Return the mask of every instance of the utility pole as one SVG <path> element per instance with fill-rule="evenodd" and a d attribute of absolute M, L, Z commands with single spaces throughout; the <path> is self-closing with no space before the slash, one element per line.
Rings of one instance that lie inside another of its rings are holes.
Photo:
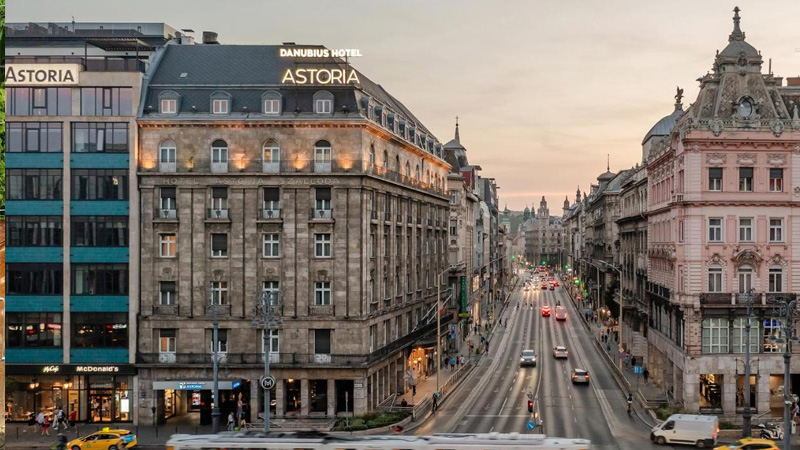
<path fill-rule="evenodd" d="M 221 296 L 215 300 L 214 296 L 214 292 L 210 286 L 210 305 L 213 315 L 212 350 L 213 384 L 213 397 L 212 420 L 212 433 L 219 433 L 220 429 L 220 416 L 221 414 L 219 406 L 220 401 L 219 392 L 219 384 L 218 363 L 219 363 L 218 352 L 219 348 L 218 333 L 219 324 L 218 319 L 218 303 L 221 302 Z"/>
<path fill-rule="evenodd" d="M 264 391 L 264 433 L 270 433 L 270 390 L 275 384 L 275 379 L 270 374 L 270 357 L 272 350 L 270 339 L 270 334 L 273 329 L 278 329 L 282 324 L 282 318 L 279 292 L 263 290 L 257 293 L 254 306 L 253 319 L 251 325 L 254 328 L 263 328 L 264 376 L 258 381 Z"/>
<path fill-rule="evenodd" d="M 745 362 L 744 401 L 742 437 L 749 437 L 751 434 L 751 428 L 750 379 L 751 375 L 750 360 L 750 338 L 751 326 L 750 322 L 751 312 L 751 307 L 754 300 L 754 289 L 752 289 L 738 296 L 739 301 L 746 306 L 745 341 Z"/>

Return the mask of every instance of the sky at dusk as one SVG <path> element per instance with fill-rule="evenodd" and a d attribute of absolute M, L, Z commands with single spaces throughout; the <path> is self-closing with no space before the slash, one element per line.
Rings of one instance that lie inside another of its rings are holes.
<path fill-rule="evenodd" d="M 722 50 L 732 29 L 733 6 L 741 7 L 741 25 L 749 43 L 762 52 L 766 68 L 769 58 L 776 76 L 800 76 L 800 0 L 695 1 L 645 2 L 638 1 L 438 0 L 360 0 L 224 1 L 194 0 L 185 2 L 101 0 L 8 0 L 7 22 L 47 21 L 108 22 L 164 22 L 177 29 L 194 28 L 198 41 L 203 30 L 217 31 L 221 44 L 279 44 L 288 40 L 300 44 L 320 44 L 332 48 L 359 48 L 363 56 L 352 64 L 403 102 L 444 143 L 453 137 L 455 116 L 459 117 L 461 137 L 471 163 L 483 166 L 483 176 L 497 178 L 501 205 L 518 210 L 546 196 L 554 214 L 567 194 L 572 201 L 578 184 L 584 191 L 606 168 L 606 155 L 610 153 L 611 171 L 628 168 L 641 161 L 641 140 L 652 125 L 673 110 L 676 85 L 685 89 L 684 107 L 688 107 L 698 94 L 698 78 L 711 69 L 716 50 Z"/>

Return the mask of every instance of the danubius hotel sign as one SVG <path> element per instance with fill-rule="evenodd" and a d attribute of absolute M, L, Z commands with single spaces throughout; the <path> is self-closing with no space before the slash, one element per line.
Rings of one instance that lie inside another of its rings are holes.
<path fill-rule="evenodd" d="M 293 68 L 286 69 L 281 79 L 281 84 L 306 85 L 343 85 L 360 83 L 357 72 L 346 64 L 342 67 L 325 67 L 320 65 L 326 62 L 317 62 L 315 67 L 313 60 L 306 65 L 299 65 Z M 359 49 L 337 49 L 298 47 L 285 47 L 280 49 L 279 54 L 281 58 L 323 59 L 353 57 L 362 56 Z"/>

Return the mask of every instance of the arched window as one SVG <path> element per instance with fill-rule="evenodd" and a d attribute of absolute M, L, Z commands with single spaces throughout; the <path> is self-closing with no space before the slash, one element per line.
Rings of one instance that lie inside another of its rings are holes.
<path fill-rule="evenodd" d="M 369 158 L 368 163 L 370 168 L 373 168 L 375 165 L 375 153 L 374 146 L 370 146 L 369 154 Z"/>
<path fill-rule="evenodd" d="M 713 265 L 708 268 L 708 292 L 711 293 L 724 292 L 723 283 L 723 272 L 722 268 L 718 265 Z"/>
<path fill-rule="evenodd" d="M 405 177 L 409 178 L 411 177 L 411 173 L 410 164 L 407 162 L 405 166 Z"/>
<path fill-rule="evenodd" d="M 333 106 L 334 99 L 333 94 L 327 91 L 319 91 L 314 94 L 313 98 L 314 104 L 314 112 L 318 114 L 333 114 Z"/>
<path fill-rule="evenodd" d="M 266 115 L 280 115 L 282 111 L 282 98 L 280 93 L 276 91 L 268 91 L 262 95 L 263 113 Z"/>
<path fill-rule="evenodd" d="M 231 109 L 231 96 L 226 92 L 222 91 L 218 91 L 211 94 L 211 110 L 213 114 L 229 114 Z"/>
<path fill-rule="evenodd" d="M 280 173 L 280 163 L 281 157 L 279 144 L 274 140 L 270 139 L 265 142 L 262 147 L 262 169 L 264 173 Z"/>
<path fill-rule="evenodd" d="M 384 149 L 383 156 L 383 168 L 386 170 L 388 170 L 389 164 L 388 156 L 388 152 L 385 150 Z"/>
<path fill-rule="evenodd" d="M 395 171 L 399 174 L 401 170 L 401 165 L 399 155 L 395 157 Z"/>
<path fill-rule="evenodd" d="M 328 141 L 320 140 L 315 143 L 314 152 L 314 172 L 319 173 L 327 173 L 331 172 L 331 168 L 332 152 L 331 145 Z"/>
<path fill-rule="evenodd" d="M 748 265 L 741 265 L 738 269 L 738 293 L 744 293 L 749 292 L 753 285 L 753 270 L 752 266 Z"/>
<path fill-rule="evenodd" d="M 158 158 L 158 166 L 159 172 L 177 172 L 176 159 L 176 146 L 173 140 L 162 141 L 159 147 Z"/>
<path fill-rule="evenodd" d="M 778 265 L 774 265 L 769 268 L 768 279 L 768 292 L 773 293 L 779 293 L 784 292 L 783 287 L 783 268 Z"/>
<path fill-rule="evenodd" d="M 211 169 L 212 173 L 224 173 L 228 172 L 228 148 L 227 143 L 223 140 L 216 140 L 212 143 L 211 154 Z"/>
<path fill-rule="evenodd" d="M 415 171 L 414 176 L 415 180 L 420 181 L 421 177 L 420 168 L 418 165 L 415 167 Z"/>

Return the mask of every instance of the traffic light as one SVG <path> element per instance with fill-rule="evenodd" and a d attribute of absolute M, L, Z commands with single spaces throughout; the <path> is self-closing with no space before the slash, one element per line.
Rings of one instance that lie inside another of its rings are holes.
<path fill-rule="evenodd" d="M 533 408 L 534 404 L 533 400 L 528 400 L 527 404 L 528 410 L 529 413 L 533 413 Z"/>

